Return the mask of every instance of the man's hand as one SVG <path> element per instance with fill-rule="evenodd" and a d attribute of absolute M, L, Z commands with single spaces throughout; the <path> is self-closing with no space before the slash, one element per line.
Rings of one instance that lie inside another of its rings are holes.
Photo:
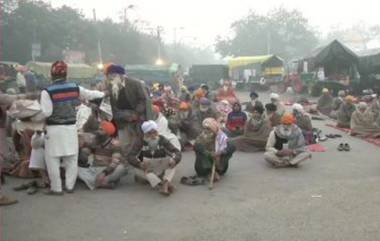
<path fill-rule="evenodd" d="M 169 162 L 169 166 L 170 168 L 174 168 L 177 164 L 175 160 L 172 158 L 171 158 Z"/>
<path fill-rule="evenodd" d="M 287 149 L 282 149 L 284 150 L 279 151 L 282 157 L 283 156 L 292 156 L 294 154 L 293 150 Z"/>

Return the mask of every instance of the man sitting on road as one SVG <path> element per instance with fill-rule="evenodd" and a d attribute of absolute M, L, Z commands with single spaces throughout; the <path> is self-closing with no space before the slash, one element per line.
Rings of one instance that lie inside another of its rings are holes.
<path fill-rule="evenodd" d="M 296 120 L 292 114 L 285 114 L 282 118 L 282 124 L 274 128 L 274 129 L 270 134 L 267 143 L 266 147 L 266 151 L 264 155 L 265 160 L 274 167 L 297 167 L 302 162 L 310 158 L 311 158 L 311 154 L 306 150 L 305 141 L 301 129 L 295 124 Z"/>
<path fill-rule="evenodd" d="M 152 188 L 159 188 L 160 193 L 167 196 L 171 194 L 174 190 L 172 183 L 175 173 L 177 164 L 181 161 L 181 152 L 171 144 L 169 140 L 159 134 L 157 124 L 153 121 L 147 121 L 142 124 L 141 128 L 144 134 L 143 141 L 136 141 L 129 152 L 128 157 L 128 162 L 136 168 L 136 174 L 149 182 Z"/>

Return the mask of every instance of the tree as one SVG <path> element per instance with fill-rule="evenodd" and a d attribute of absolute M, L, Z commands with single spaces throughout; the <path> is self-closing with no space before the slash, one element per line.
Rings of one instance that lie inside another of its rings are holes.
<path fill-rule="evenodd" d="M 216 41 L 216 50 L 224 56 L 234 55 L 239 56 L 256 55 L 275 54 L 286 59 L 302 56 L 308 52 L 317 45 L 318 41 L 317 35 L 310 27 L 306 18 L 297 10 L 287 10 L 283 8 L 279 8 L 271 11 L 266 15 L 261 15 L 251 12 L 244 18 L 231 24 L 231 28 L 234 33 L 234 37 L 230 38 L 223 38 L 219 36 Z"/>

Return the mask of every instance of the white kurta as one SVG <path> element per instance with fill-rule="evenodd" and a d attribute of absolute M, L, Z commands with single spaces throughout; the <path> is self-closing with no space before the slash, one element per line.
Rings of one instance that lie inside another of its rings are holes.
<path fill-rule="evenodd" d="M 170 141 L 171 144 L 179 150 L 181 151 L 181 145 L 176 135 L 174 135 L 171 131 L 168 126 L 168 121 L 165 116 L 162 115 L 162 113 L 159 113 L 157 120 L 155 120 L 156 123 L 158 127 L 158 133 L 163 136 Z"/>
<path fill-rule="evenodd" d="M 76 155 L 78 152 L 78 136 L 77 127 L 74 123 L 74 125 L 57 125 L 47 126 L 46 129 L 47 133 L 45 137 L 45 150 L 47 155 L 54 157 L 67 156 Z M 53 112 L 53 105 L 52 101 L 48 92 L 44 90 L 41 93 L 41 107 L 42 111 L 46 118 L 50 117 Z M 104 97 L 104 93 L 98 91 L 94 91 L 88 90 L 82 87 L 79 87 L 80 97 L 89 100 L 100 98 Z"/>

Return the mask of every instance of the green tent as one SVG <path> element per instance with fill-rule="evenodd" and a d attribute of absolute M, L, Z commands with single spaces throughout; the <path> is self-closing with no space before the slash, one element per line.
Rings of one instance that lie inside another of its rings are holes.
<path fill-rule="evenodd" d="M 177 64 L 174 64 L 170 65 L 161 66 L 155 65 L 126 65 L 125 68 L 127 72 L 128 76 L 129 76 L 143 80 L 149 84 L 156 82 L 165 83 L 172 81 L 173 76 L 176 74 L 179 69 L 179 65 Z"/>

